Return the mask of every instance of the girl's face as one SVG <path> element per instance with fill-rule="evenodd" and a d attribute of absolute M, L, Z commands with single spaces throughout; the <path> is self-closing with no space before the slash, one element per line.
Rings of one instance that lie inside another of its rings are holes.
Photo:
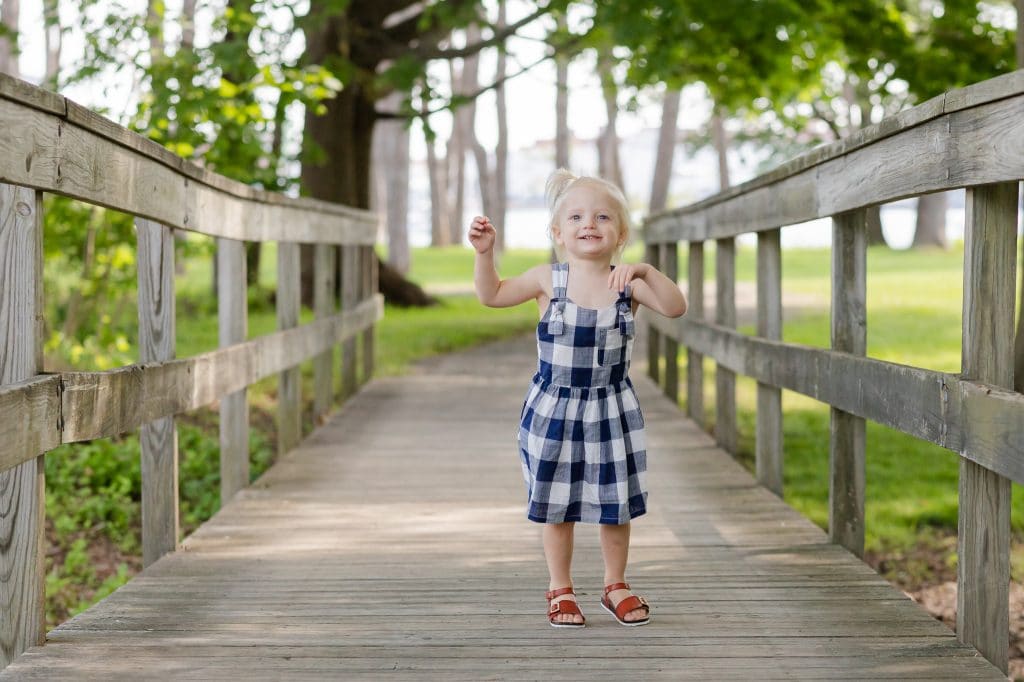
<path fill-rule="evenodd" d="M 620 249 L 625 238 L 614 200 L 601 188 L 584 183 L 569 190 L 563 200 L 555 222 L 552 226 L 552 233 L 556 243 L 563 248 L 568 255 L 587 259 L 611 259 Z"/>

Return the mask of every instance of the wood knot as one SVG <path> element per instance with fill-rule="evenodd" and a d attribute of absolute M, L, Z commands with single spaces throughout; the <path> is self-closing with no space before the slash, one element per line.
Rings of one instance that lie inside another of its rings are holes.
<path fill-rule="evenodd" d="M 16 203 L 16 210 L 19 215 L 23 217 L 29 217 L 32 213 L 32 209 L 26 202 L 20 201 Z"/>

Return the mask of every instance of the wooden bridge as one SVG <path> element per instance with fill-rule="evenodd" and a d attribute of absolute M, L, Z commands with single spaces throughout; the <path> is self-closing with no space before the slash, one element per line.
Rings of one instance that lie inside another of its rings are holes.
<path fill-rule="evenodd" d="M 597 609 L 601 567 L 595 535 L 580 529 L 575 578 L 590 625 L 580 632 L 552 631 L 544 622 L 545 570 L 536 526 L 525 521 L 512 427 L 534 359 L 531 341 L 520 339 L 433 360 L 408 377 L 369 381 L 327 424 L 299 444 L 297 363 L 317 359 L 316 411 L 325 413 L 336 388 L 330 350 L 343 343 L 342 390 L 352 392 L 372 374 L 372 327 L 380 313 L 372 257 L 373 218 L 364 212 L 261 193 L 202 170 L 52 94 L 0 77 L 0 414 L 0 661 L 3 679 L 181 677 L 534 679 L 548 677 L 601 679 L 840 678 L 1003 679 L 1007 664 L 1009 480 L 1024 481 L 1024 399 L 1011 386 L 1018 180 L 1024 177 L 1024 71 L 938 98 L 716 198 L 650 219 L 645 229 L 650 258 L 674 274 L 676 243 L 689 242 L 691 313 L 680 321 L 650 320 L 650 372 L 663 386 L 636 377 L 650 439 L 651 512 L 635 525 L 630 578 L 655 606 L 650 627 L 626 630 Z M 963 373 L 951 375 L 864 358 L 865 208 L 904 196 L 967 186 Z M 142 428 L 144 572 L 112 596 L 48 634 L 43 629 L 42 456 L 58 444 L 113 435 Z M 41 374 L 41 193 L 56 192 L 137 215 L 141 364 L 108 372 Z M 862 564 L 864 418 L 874 419 L 962 454 L 958 636 L 933 619 Z M 832 350 L 781 343 L 779 227 L 826 215 L 834 217 Z M 779 392 L 784 387 L 833 405 L 830 532 L 822 532 L 779 500 L 782 461 Z M 174 360 L 173 229 L 193 230 L 218 237 L 221 350 Z M 178 546 L 176 413 L 220 401 L 224 509 Z M 279 241 L 279 332 L 246 342 L 242 241 Z M 248 482 L 246 385 L 280 372 L 281 460 L 252 487 Z M 758 232 L 758 335 L 738 334 L 732 305 L 734 237 Z M 735 447 L 735 372 L 755 377 L 759 385 L 756 481 L 727 454 Z M 702 355 L 717 361 L 715 440 L 676 410 L 678 342 L 688 347 L 689 409 L 703 419 Z M 297 327 L 299 242 L 317 244 L 316 322 Z M 703 242 L 716 240 L 717 301 L 714 322 L 703 320 Z M 340 313 L 333 278 L 339 252 L 342 265 Z"/>

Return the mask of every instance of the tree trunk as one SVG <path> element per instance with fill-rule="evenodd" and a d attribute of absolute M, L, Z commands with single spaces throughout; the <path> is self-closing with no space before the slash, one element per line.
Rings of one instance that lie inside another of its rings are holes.
<path fill-rule="evenodd" d="M 16 77 L 20 77 L 20 70 L 18 62 L 19 51 L 18 47 L 19 39 L 18 29 L 20 10 L 19 0 L 5 0 L 0 7 L 0 22 L 9 33 L 11 37 L 0 38 L 0 72 Z"/>
<path fill-rule="evenodd" d="M 466 106 L 461 106 L 453 112 L 452 134 L 448 142 L 446 155 L 448 172 L 449 208 L 450 208 L 448 220 L 453 244 L 460 244 L 465 208 L 465 171 L 466 141 L 468 137 L 467 127 L 471 124 Z M 467 91 L 467 86 L 465 82 L 465 68 L 456 69 L 453 59 L 450 63 L 450 75 L 453 91 L 464 95 Z"/>
<path fill-rule="evenodd" d="M 866 220 L 867 224 L 866 229 L 866 240 L 868 246 L 884 245 L 888 246 L 883 233 L 880 217 L 880 206 L 872 206 L 867 208 Z"/>
<path fill-rule="evenodd" d="M 730 172 L 727 153 L 728 149 L 728 142 L 724 125 L 724 120 L 719 109 L 716 106 L 712 115 L 711 122 L 711 129 L 712 137 L 718 160 L 718 164 L 720 191 L 723 191 L 731 186 Z"/>
<path fill-rule="evenodd" d="M 164 4 L 162 0 L 149 0 L 147 8 L 147 19 L 146 23 L 150 38 L 150 49 L 151 63 L 155 63 L 164 54 L 164 35 L 163 30 Z"/>
<path fill-rule="evenodd" d="M 599 175 L 617 186 L 625 193 L 625 189 L 619 156 L 619 141 L 616 128 L 618 111 L 617 96 L 617 87 L 612 73 L 610 61 L 599 58 L 598 63 L 602 86 L 602 91 L 606 108 L 606 117 L 607 123 L 599 144 Z"/>
<path fill-rule="evenodd" d="M 181 24 L 182 34 L 181 43 L 182 47 L 189 50 L 193 49 L 194 41 L 196 0 L 183 0 L 182 17 Z"/>
<path fill-rule="evenodd" d="M 443 180 L 441 176 L 441 165 L 438 160 L 433 141 L 427 140 L 427 164 L 430 196 L 431 202 L 431 247 L 438 247 L 450 245 L 450 234 L 448 224 L 448 211 L 446 199 L 446 190 L 443 186 Z"/>
<path fill-rule="evenodd" d="M 494 185 L 494 213 L 492 217 L 499 225 L 506 226 L 507 204 L 508 129 L 506 92 L 503 84 L 496 88 L 496 103 L 498 136 L 495 152 Z M 506 74 L 507 68 L 506 52 L 499 48 L 495 77 L 497 82 L 502 82 Z M 499 31 L 507 25 L 506 0 L 499 0 L 497 27 Z M 506 246 L 507 229 L 503 229 L 497 234 L 496 247 L 499 253 L 504 251 Z"/>
<path fill-rule="evenodd" d="M 570 58 L 563 53 L 558 53 L 555 58 L 556 66 L 556 122 L 555 167 L 568 169 L 570 165 L 570 132 L 568 124 L 568 70 Z M 564 13 L 558 13 L 557 24 L 559 32 L 567 32 L 567 21 Z"/>
<path fill-rule="evenodd" d="M 949 248 L 945 233 L 947 196 L 945 192 L 938 192 L 918 197 L 917 218 L 912 248 L 937 247 L 944 249 Z"/>
<path fill-rule="evenodd" d="M 666 208 L 676 142 L 677 124 L 681 94 L 681 90 L 669 90 L 664 94 L 662 117 L 659 135 L 649 208 L 650 213 L 661 211 Z"/>
<path fill-rule="evenodd" d="M 60 61 L 62 53 L 62 44 L 63 34 L 60 22 L 58 0 L 44 0 L 44 38 L 46 53 L 46 69 L 44 81 L 47 87 L 55 91 L 59 88 L 59 79 Z"/>
<path fill-rule="evenodd" d="M 408 214 L 409 172 L 409 131 L 401 120 L 379 122 L 375 143 L 375 181 L 377 188 L 378 210 L 384 210 L 388 243 L 388 263 L 403 275 L 408 272 L 410 265 L 409 237 L 407 220 Z M 388 109 L 397 109 L 400 95 L 395 95 L 386 99 Z"/>

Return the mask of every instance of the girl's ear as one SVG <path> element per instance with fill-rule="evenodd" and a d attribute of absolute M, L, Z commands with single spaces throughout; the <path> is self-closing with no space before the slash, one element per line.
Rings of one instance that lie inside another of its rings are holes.
<path fill-rule="evenodd" d="M 553 223 L 550 228 L 552 236 L 557 245 L 564 245 L 563 241 L 561 236 L 559 227 Z"/>

